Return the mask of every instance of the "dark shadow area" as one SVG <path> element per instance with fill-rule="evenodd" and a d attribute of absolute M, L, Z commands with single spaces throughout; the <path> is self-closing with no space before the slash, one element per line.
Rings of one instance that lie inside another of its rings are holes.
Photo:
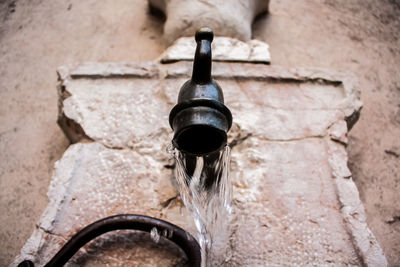
<path fill-rule="evenodd" d="M 114 232 L 105 234 L 95 239 L 85 246 L 86 254 L 80 251 L 69 261 L 80 266 L 151 266 L 164 266 L 189 267 L 185 253 L 177 246 L 161 236 L 157 244 L 153 241 L 148 233 L 138 231 L 126 230 L 120 230 Z"/>

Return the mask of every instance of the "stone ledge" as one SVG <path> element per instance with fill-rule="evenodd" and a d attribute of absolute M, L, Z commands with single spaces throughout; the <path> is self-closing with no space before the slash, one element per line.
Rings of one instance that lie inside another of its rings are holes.
<path fill-rule="evenodd" d="M 258 40 L 252 40 L 245 42 L 233 38 L 225 37 L 216 36 L 212 43 L 212 53 L 213 61 L 234 62 L 241 62 L 258 63 L 269 64 L 271 60 L 270 57 L 269 48 L 268 44 Z M 160 63 L 168 63 L 180 61 L 193 61 L 194 55 L 193 53 L 196 49 L 196 43 L 193 37 L 183 37 L 175 41 L 173 45 L 168 48 L 160 57 Z"/>

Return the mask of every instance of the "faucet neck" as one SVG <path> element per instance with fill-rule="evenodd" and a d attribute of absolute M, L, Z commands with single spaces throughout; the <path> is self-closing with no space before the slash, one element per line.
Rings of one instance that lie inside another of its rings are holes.
<path fill-rule="evenodd" d="M 197 44 L 194 60 L 192 78 L 192 82 L 199 84 L 205 84 L 210 83 L 212 79 L 211 76 L 212 64 L 211 43 L 213 39 L 213 32 L 206 28 L 202 28 L 201 30 L 197 31 L 195 37 Z"/>

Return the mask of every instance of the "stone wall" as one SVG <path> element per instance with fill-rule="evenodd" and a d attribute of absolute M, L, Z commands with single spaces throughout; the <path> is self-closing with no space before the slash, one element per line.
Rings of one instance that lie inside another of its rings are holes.
<path fill-rule="evenodd" d="M 214 63 L 213 75 L 223 88 L 227 105 L 232 111 L 234 123 L 228 139 L 232 149 L 233 211 L 231 222 L 226 225 L 230 227 L 229 251 L 216 264 L 223 266 L 267 266 L 305 264 L 340 266 L 351 265 L 385 266 L 386 260 L 381 248 L 366 224 L 364 210 L 347 166 L 347 131 L 356 122 L 361 105 L 355 79 L 351 74 L 331 72 L 319 69 L 287 69 L 274 66 L 240 63 Z M 176 101 L 178 90 L 191 72 L 191 62 L 180 62 L 164 65 L 153 62 L 141 63 L 81 63 L 60 68 L 59 105 L 60 111 L 59 124 L 73 143 L 58 163 L 48 193 L 50 202 L 31 238 L 27 242 L 15 262 L 29 258 L 40 264 L 45 262 L 79 229 L 97 219 L 120 213 L 135 213 L 157 217 L 175 223 L 194 234 L 195 228 L 178 195 L 171 169 L 173 163 L 164 150 L 173 136 L 168 124 L 168 113 Z M 164 266 L 182 261 L 182 254 L 168 245 L 160 248 L 144 237 L 127 233 L 115 233 L 98 239 L 81 250 L 71 263 L 121 266 L 128 264 L 146 266 Z"/>

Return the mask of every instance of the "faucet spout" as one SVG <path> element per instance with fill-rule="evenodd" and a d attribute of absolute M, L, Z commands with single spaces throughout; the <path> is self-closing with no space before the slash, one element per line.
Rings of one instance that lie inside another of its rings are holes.
<path fill-rule="evenodd" d="M 178 98 L 177 105 L 170 111 L 169 122 L 171 127 L 174 131 L 173 145 L 180 150 L 186 153 L 197 156 L 206 155 L 220 150 L 227 144 L 227 134 L 232 124 L 232 116 L 230 111 L 224 104 L 224 99 L 222 90 L 216 81 L 213 80 L 211 74 L 212 65 L 211 44 L 213 37 L 213 33 L 211 29 L 207 28 L 202 28 L 196 32 L 195 37 L 197 44 L 194 60 L 192 78 L 181 87 Z"/>

